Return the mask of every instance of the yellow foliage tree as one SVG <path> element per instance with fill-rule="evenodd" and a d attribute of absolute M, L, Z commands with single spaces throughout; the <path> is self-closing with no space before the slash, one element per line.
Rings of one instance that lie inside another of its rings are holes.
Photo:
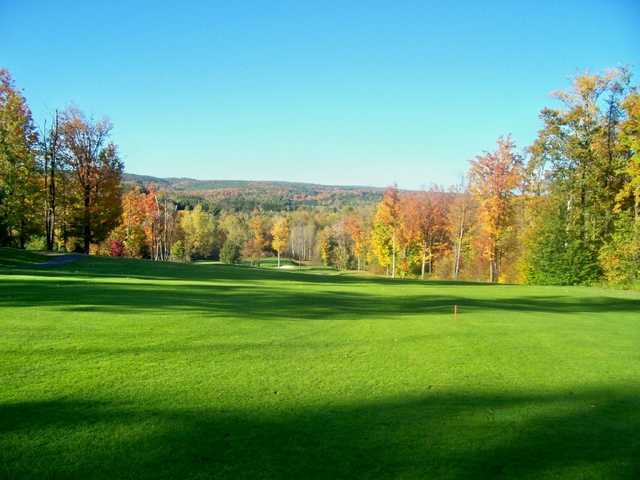
<path fill-rule="evenodd" d="M 245 244 L 242 252 L 243 256 L 251 260 L 252 265 L 260 265 L 260 260 L 264 250 L 268 244 L 265 232 L 266 228 L 265 221 L 259 212 L 255 211 L 249 222 L 250 238 Z"/>
<path fill-rule="evenodd" d="M 280 262 L 281 252 L 285 250 L 287 247 L 289 239 L 289 223 L 287 217 L 280 217 L 275 223 L 273 227 L 271 232 L 272 236 L 272 248 L 277 251 L 278 259 L 278 268 L 280 268 Z"/>
<path fill-rule="evenodd" d="M 396 256 L 398 249 L 399 207 L 400 201 L 397 188 L 391 187 L 385 191 L 382 201 L 378 204 L 375 215 L 371 239 L 373 250 L 381 266 L 386 267 L 391 267 L 391 276 L 395 279 L 396 269 Z"/>
<path fill-rule="evenodd" d="M 632 153 L 629 159 L 626 171 L 629 180 L 618 194 L 617 201 L 617 210 L 620 211 L 627 199 L 631 198 L 633 202 L 633 208 L 634 218 L 636 222 L 640 222 L 640 93 L 634 92 L 627 97 L 623 103 L 623 106 L 629 117 L 623 122 L 621 135 L 624 146 Z"/>
<path fill-rule="evenodd" d="M 202 210 L 202 206 L 199 204 L 192 210 L 184 211 L 180 219 L 180 226 L 184 234 L 184 247 L 186 260 L 189 261 L 193 255 L 198 255 L 205 256 L 211 253 L 215 239 L 215 225 L 212 216 L 206 212 Z"/>

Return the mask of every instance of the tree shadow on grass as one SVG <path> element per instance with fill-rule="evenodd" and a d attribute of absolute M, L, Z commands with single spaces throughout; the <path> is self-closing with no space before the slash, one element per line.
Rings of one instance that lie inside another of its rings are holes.
<path fill-rule="evenodd" d="M 310 284 L 330 284 L 343 285 L 356 284 L 389 285 L 474 286 L 498 286 L 484 282 L 441 280 L 396 279 L 350 272 L 321 273 L 290 270 L 278 270 L 271 268 L 259 268 L 243 265 L 207 264 L 187 264 L 134 259 L 99 257 L 84 257 L 71 264 L 58 266 L 55 270 L 32 265 L 25 265 L 8 271 L 9 273 L 45 275 L 73 274 L 77 276 L 96 277 L 104 276 L 120 278 L 134 278 L 142 280 L 186 280 L 205 281 L 209 280 L 222 281 L 260 282 L 265 281 L 292 281 Z"/>
<path fill-rule="evenodd" d="M 274 319 L 348 320 L 387 319 L 400 319 L 405 316 L 422 316 L 451 314 L 454 305 L 459 305 L 460 317 L 480 311 L 517 312 L 567 313 L 640 312 L 640 299 L 598 296 L 582 297 L 555 295 L 502 296 L 496 299 L 475 298 L 456 294 L 457 289 L 445 289 L 440 293 L 419 294 L 403 294 L 398 290 L 392 295 L 379 295 L 336 286 L 323 288 L 286 288 L 282 286 L 243 284 L 169 284 L 119 281 L 115 283 L 106 282 L 78 281 L 68 277 L 58 281 L 54 278 L 36 277 L 26 280 L 19 277 L 4 277 L 0 294 L 0 307 L 17 307 L 50 306 L 69 312 L 138 313 L 153 311 L 197 314 L 204 318 L 227 317 L 265 320 Z"/>
<path fill-rule="evenodd" d="M 291 409 L 224 410 L 213 405 L 190 409 L 94 401 L 58 400 L 0 405 L 0 475 L 6 478 L 195 478 L 540 478 L 546 475 L 570 478 L 633 478 L 640 473 L 640 392 L 611 388 L 551 394 L 428 393 L 413 398 L 378 400 L 352 405 Z"/>

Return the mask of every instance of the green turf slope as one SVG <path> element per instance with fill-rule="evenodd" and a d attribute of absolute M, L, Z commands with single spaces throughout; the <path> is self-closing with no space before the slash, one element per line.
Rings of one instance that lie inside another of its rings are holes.
<path fill-rule="evenodd" d="M 43 263 L 49 259 L 47 256 L 38 254 L 30 251 L 16 249 L 3 247 L 0 247 L 0 268 L 7 268 L 23 266 L 27 266 L 39 263 Z"/>
<path fill-rule="evenodd" d="M 259 478 L 452 478 L 640 478 L 640 293 L 583 288 L 506 286 L 460 283 L 404 281 L 205 264 L 199 265 L 164 264 L 135 260 L 85 258 L 53 270 L 0 267 L 0 478 L 154 479 Z M 457 320 L 451 313 L 454 303 L 461 307 Z"/>

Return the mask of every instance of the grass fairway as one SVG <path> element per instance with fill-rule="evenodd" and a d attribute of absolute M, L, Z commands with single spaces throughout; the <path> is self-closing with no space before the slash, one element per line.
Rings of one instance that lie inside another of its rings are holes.
<path fill-rule="evenodd" d="M 158 264 L 146 261 L 88 258 L 56 269 L 38 269 L 23 258 L 0 267 L 0 478 L 66 479 L 343 478 L 640 478 L 640 294 L 588 288 L 504 286 L 408 281 L 215 265 Z M 452 305 L 461 305 L 459 319 L 452 318 Z"/>
<path fill-rule="evenodd" d="M 33 264 L 42 263 L 48 260 L 48 257 L 33 252 L 0 247 L 0 268 L 7 268 L 32 265 Z"/>

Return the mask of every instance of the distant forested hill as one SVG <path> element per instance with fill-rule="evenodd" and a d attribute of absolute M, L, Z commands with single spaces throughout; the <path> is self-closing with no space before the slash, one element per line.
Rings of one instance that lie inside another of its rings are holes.
<path fill-rule="evenodd" d="M 188 178 L 162 178 L 126 173 L 123 178 L 126 186 L 138 185 L 144 187 L 154 183 L 158 189 L 169 191 L 179 204 L 186 206 L 204 203 L 212 210 L 250 211 L 258 207 L 262 210 L 269 211 L 292 210 L 303 206 L 314 207 L 319 206 L 339 209 L 351 205 L 372 204 L 380 201 L 384 189 L 378 187 L 356 186 L 336 186 L 294 182 L 274 181 L 210 180 L 200 180 Z"/>

